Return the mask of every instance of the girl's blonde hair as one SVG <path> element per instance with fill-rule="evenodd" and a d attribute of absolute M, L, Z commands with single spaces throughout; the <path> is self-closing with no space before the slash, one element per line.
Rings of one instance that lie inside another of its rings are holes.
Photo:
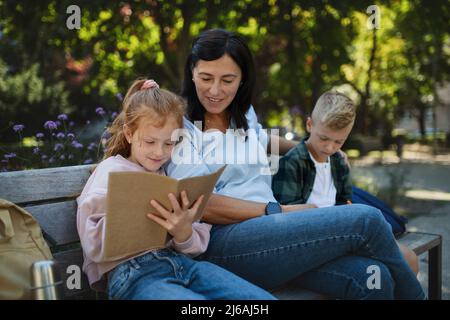
<path fill-rule="evenodd" d="M 153 125 L 157 127 L 163 127 L 166 121 L 169 116 L 174 117 L 182 128 L 183 118 L 185 111 L 185 102 L 181 97 L 167 90 L 156 87 L 151 88 L 141 89 L 146 79 L 134 81 L 124 98 L 122 110 L 107 130 L 110 135 L 111 135 L 107 142 L 106 150 L 103 159 L 120 154 L 125 158 L 130 157 L 131 147 L 126 138 L 124 132 L 124 124 L 134 133 L 137 130 L 140 120 L 145 117 L 151 119 Z"/>
<path fill-rule="evenodd" d="M 324 126 L 333 130 L 339 130 L 348 127 L 349 125 L 353 125 L 356 117 L 355 105 L 352 100 L 342 93 L 329 91 L 320 96 L 316 104 L 312 113 L 312 117 L 313 121 L 317 122 Z"/>

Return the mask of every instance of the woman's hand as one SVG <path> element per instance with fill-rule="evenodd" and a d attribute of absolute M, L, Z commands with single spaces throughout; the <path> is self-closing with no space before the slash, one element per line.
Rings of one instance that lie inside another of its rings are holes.
<path fill-rule="evenodd" d="M 282 212 L 285 213 L 289 212 L 298 211 L 309 209 L 317 208 L 317 206 L 313 204 L 296 204 L 292 205 L 282 205 Z"/>
<path fill-rule="evenodd" d="M 193 205 L 189 209 L 189 202 L 186 191 L 181 191 L 181 206 L 174 195 L 171 192 L 168 197 L 173 209 L 173 212 L 168 211 L 155 200 L 150 200 L 152 205 L 162 217 L 149 213 L 147 216 L 167 230 L 174 238 L 176 242 L 181 243 L 186 241 L 192 236 L 192 225 L 200 205 L 205 197 L 202 195 L 198 198 Z"/>

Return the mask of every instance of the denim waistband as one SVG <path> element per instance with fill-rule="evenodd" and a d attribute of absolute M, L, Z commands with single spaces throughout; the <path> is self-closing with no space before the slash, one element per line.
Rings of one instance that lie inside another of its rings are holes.
<path fill-rule="evenodd" d="M 124 261 L 118 265 L 112 270 L 108 274 L 108 279 L 112 273 L 117 272 L 121 272 L 126 269 L 130 265 L 135 268 L 139 268 L 139 265 L 146 263 L 152 260 L 157 259 L 156 257 L 175 257 L 180 255 L 173 250 L 168 248 L 162 248 L 160 249 L 156 249 L 148 252 L 136 257 Z"/>
<path fill-rule="evenodd" d="M 179 256 L 179 254 L 173 250 L 168 248 L 163 248 L 161 249 L 153 250 L 137 257 L 135 257 L 129 260 L 128 261 L 132 263 L 135 262 L 140 263 L 144 263 L 149 261 L 155 259 L 155 257 L 174 257 Z"/>

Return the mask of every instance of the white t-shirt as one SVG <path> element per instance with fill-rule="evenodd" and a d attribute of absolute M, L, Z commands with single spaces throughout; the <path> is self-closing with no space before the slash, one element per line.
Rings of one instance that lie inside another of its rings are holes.
<path fill-rule="evenodd" d="M 311 158 L 315 165 L 316 173 L 312 191 L 306 203 L 309 204 L 313 204 L 319 207 L 325 207 L 334 206 L 336 202 L 336 194 L 337 192 L 333 180 L 331 170 L 331 164 L 329 156 L 326 162 L 317 162 L 314 158 L 311 153 L 309 153 Z"/>

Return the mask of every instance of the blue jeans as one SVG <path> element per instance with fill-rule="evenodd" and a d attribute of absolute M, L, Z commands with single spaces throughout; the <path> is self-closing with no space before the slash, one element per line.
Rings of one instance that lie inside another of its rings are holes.
<path fill-rule="evenodd" d="M 110 299 L 157 300 L 191 300 L 230 299 L 243 300 L 247 299 L 270 300 L 275 299 L 271 294 L 226 270 L 206 261 L 196 261 L 185 255 L 176 252 L 170 249 L 162 249 L 157 251 L 153 251 L 124 262 L 119 265 L 108 274 L 108 295 Z"/>
<path fill-rule="evenodd" d="M 422 299 L 426 297 L 422 288 L 415 275 L 404 259 L 397 245 L 390 226 L 385 220 L 379 210 L 369 206 L 356 204 L 306 210 L 297 212 L 268 215 L 247 220 L 239 223 L 227 225 L 215 225 L 212 229 L 208 250 L 198 258 L 215 263 L 259 286 L 268 289 L 273 289 L 295 280 L 300 286 L 338 298 L 347 299 Z M 371 280 L 373 264 L 378 267 L 379 286 L 368 285 Z"/>

